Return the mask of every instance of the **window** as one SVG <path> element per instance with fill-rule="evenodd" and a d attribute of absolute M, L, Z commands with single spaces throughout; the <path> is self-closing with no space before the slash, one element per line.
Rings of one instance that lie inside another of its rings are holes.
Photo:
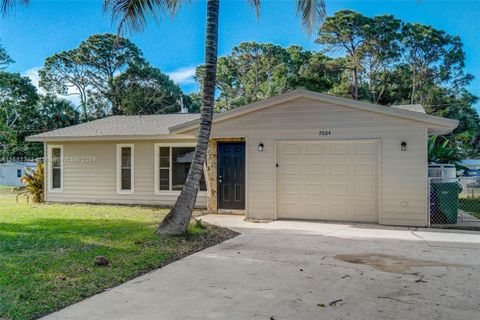
<path fill-rule="evenodd" d="M 21 169 L 17 169 L 17 178 L 21 178 L 22 176 L 22 170 Z"/>
<path fill-rule="evenodd" d="M 63 146 L 58 146 L 51 145 L 49 148 L 49 162 L 50 168 L 48 172 L 48 185 L 50 191 L 62 191 L 63 179 Z"/>
<path fill-rule="evenodd" d="M 124 144 L 120 145 L 117 145 L 117 191 L 120 193 L 133 193 L 134 187 L 134 149 L 132 144 Z"/>
<path fill-rule="evenodd" d="M 183 145 L 175 146 L 165 146 L 157 143 L 155 152 L 156 174 L 155 178 L 156 192 L 167 191 L 181 191 L 183 188 L 186 181 L 193 157 L 195 149 L 192 145 L 182 146 Z M 206 184 L 203 174 L 200 184 L 200 191 L 206 191 Z"/>

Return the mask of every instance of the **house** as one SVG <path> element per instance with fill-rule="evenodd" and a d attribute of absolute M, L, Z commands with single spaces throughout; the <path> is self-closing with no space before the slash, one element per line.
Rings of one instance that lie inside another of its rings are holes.
<path fill-rule="evenodd" d="M 204 176 L 196 203 L 197 207 L 206 208 L 211 212 L 227 212 L 242 214 L 251 219 L 304 219 L 370 222 L 391 225 L 425 226 L 428 220 L 427 209 L 427 138 L 429 134 L 445 134 L 456 128 L 459 122 L 405 109 L 375 105 L 303 90 L 298 90 L 215 115 Z M 46 202 L 71 202 L 173 205 L 185 181 L 195 144 L 195 136 L 199 126 L 199 114 L 170 114 L 147 116 L 115 116 L 28 137 L 29 141 L 45 142 L 45 151 L 48 156 Z"/>
<path fill-rule="evenodd" d="M 478 159 L 467 159 L 459 161 L 456 163 L 460 166 L 468 168 L 470 170 L 479 170 L 480 168 L 480 160 Z"/>
<path fill-rule="evenodd" d="M 34 170 L 37 166 L 37 164 L 33 162 L 7 162 L 5 163 L 0 163 L 0 185 L 11 186 L 13 187 L 18 186 L 22 186 L 23 184 L 21 181 L 21 179 L 25 173 L 25 170 L 30 169 Z"/>

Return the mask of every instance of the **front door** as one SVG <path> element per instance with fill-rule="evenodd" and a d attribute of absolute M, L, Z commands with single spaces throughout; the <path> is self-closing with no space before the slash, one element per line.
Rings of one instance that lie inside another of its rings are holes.
<path fill-rule="evenodd" d="M 240 210 L 245 209 L 245 142 L 218 142 L 217 148 L 218 152 L 217 166 L 218 206 L 219 209 L 233 209 Z"/>

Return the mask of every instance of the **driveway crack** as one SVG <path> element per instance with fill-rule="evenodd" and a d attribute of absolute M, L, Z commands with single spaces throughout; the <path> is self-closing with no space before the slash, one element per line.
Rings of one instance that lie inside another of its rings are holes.
<path fill-rule="evenodd" d="M 415 237 L 421 240 L 427 244 L 427 245 L 431 247 L 436 247 L 433 245 L 429 242 L 419 235 L 414 232 L 416 231 L 410 231 L 411 234 Z"/>

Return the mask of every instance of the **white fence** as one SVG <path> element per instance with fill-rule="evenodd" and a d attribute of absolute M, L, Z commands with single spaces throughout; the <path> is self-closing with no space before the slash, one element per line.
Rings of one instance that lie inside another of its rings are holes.
<path fill-rule="evenodd" d="M 458 180 L 460 184 L 462 187 L 462 191 L 460 196 L 469 197 L 479 197 L 480 199 L 480 177 L 460 177 Z"/>

